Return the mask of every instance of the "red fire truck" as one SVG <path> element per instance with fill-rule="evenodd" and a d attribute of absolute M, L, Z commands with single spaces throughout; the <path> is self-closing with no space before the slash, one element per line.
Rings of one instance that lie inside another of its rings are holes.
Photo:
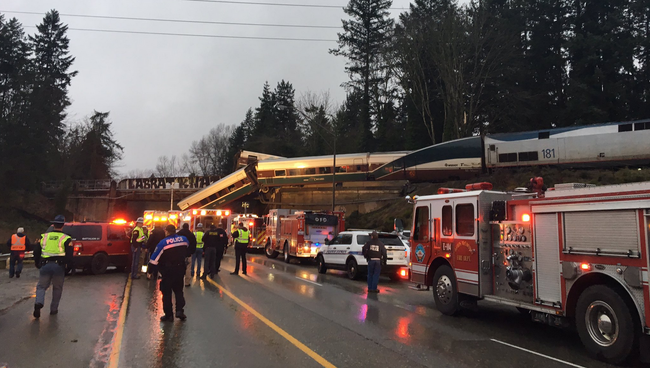
<path fill-rule="evenodd" d="M 436 306 L 443 314 L 454 315 L 463 307 L 475 308 L 475 302 L 480 299 L 517 307 L 520 311 L 531 315 L 534 320 L 556 326 L 574 325 L 588 351 L 598 358 L 613 363 L 620 363 L 640 353 L 647 354 L 650 350 L 650 291 L 648 284 L 650 221 L 650 182 L 596 187 L 577 184 L 559 184 L 544 194 L 493 192 L 489 183 L 469 184 L 467 190 L 440 188 L 437 195 L 408 198 L 414 205 L 414 217 L 411 239 L 411 280 L 416 283 L 432 286 Z"/>
<path fill-rule="evenodd" d="M 289 263 L 291 258 L 295 257 L 300 258 L 315 258 L 318 253 L 320 247 L 327 239 L 331 239 L 345 229 L 345 220 L 343 212 L 336 212 L 326 211 L 322 212 L 302 211 L 296 211 L 295 213 L 277 218 L 277 226 L 272 228 L 267 228 L 267 233 L 269 233 L 269 237 L 275 234 L 275 241 L 269 240 L 266 245 L 266 255 L 270 258 L 276 258 L 281 252 L 285 262 Z"/>

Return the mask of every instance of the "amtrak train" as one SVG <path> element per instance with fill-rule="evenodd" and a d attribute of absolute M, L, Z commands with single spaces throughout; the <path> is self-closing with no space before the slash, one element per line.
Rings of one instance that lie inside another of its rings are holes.
<path fill-rule="evenodd" d="M 419 150 L 382 153 L 367 153 L 336 155 L 335 182 L 381 180 L 442 181 L 473 177 L 485 170 L 512 167 L 549 166 L 580 167 L 608 167 L 628 165 L 650 165 L 650 119 L 630 122 L 621 122 L 524 132 L 495 134 L 483 137 L 477 136 L 439 143 Z M 181 209 L 204 207 L 213 203 L 221 205 L 257 190 L 265 191 L 270 188 L 291 185 L 306 185 L 332 182 L 333 156 L 324 156 L 285 158 L 247 151 L 241 151 L 237 160 L 240 169 L 203 190 L 178 202 Z"/>

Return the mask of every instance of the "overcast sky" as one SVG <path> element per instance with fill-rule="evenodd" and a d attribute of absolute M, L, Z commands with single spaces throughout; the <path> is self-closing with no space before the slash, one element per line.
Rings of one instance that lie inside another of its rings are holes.
<path fill-rule="evenodd" d="M 336 42 L 252 40 L 90 32 L 69 30 L 70 52 L 77 59 L 72 67 L 80 73 L 72 80 L 69 96 L 73 102 L 67 111 L 72 121 L 91 115 L 93 110 L 109 111 L 117 141 L 124 146 L 123 160 L 119 163 L 118 172 L 125 173 L 134 169 L 154 168 L 159 156 L 185 154 L 192 142 L 220 123 L 232 125 L 242 121 L 248 108 L 257 106 L 264 82 L 268 81 L 273 88 L 281 79 L 290 81 L 296 90 L 296 98 L 308 91 L 319 93 L 328 91 L 333 102 L 339 104 L 346 95 L 340 84 L 348 80 L 344 71 L 345 59 L 328 54 L 328 49 L 336 47 Z M 33 34 L 43 15 L 17 14 L 8 11 L 27 11 L 44 13 L 52 8 L 62 13 L 62 21 L 71 28 L 261 37 L 310 38 L 336 40 L 339 29 L 320 29 L 176 23 L 71 17 L 67 14 L 278 24 L 340 26 L 346 0 L 255 0 L 259 2 L 341 5 L 341 8 L 317 8 L 230 4 L 175 0 L 103 0 L 99 1 L 57 0 L 3 0 L 0 9 L 8 17 L 16 17 L 25 27 L 26 33 Z M 393 0 L 393 8 L 407 8 L 410 0 Z M 393 10 L 395 17 L 401 12 Z"/>

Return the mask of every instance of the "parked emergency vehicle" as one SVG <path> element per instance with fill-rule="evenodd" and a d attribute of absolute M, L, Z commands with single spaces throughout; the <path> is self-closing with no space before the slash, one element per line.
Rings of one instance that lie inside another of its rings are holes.
<path fill-rule="evenodd" d="M 177 227 L 179 226 L 181 214 L 180 211 L 169 211 L 149 210 L 145 210 L 143 216 L 143 226 L 147 227 L 150 231 L 152 229 L 157 225 L 166 226 L 171 224 Z"/>
<path fill-rule="evenodd" d="M 224 224 L 224 229 L 229 228 L 230 224 L 230 217 L 231 215 L 230 210 L 224 209 L 196 209 L 190 210 L 182 211 L 180 217 L 181 221 L 180 225 L 187 223 L 191 231 L 195 231 L 198 224 L 202 223 L 205 230 L 211 225 L 214 224 L 215 226 L 220 223 Z"/>
<path fill-rule="evenodd" d="M 237 226 L 241 221 L 249 232 L 250 237 L 248 245 L 248 249 L 264 249 L 266 244 L 266 226 L 263 219 L 254 214 L 234 214 L 231 219 L 232 225 L 228 227 L 232 230 L 232 226 Z"/>
<path fill-rule="evenodd" d="M 293 214 L 294 214 L 303 210 L 287 209 L 271 209 L 268 214 L 264 216 L 264 220 L 266 227 L 265 237 L 264 241 L 265 245 L 265 252 L 268 258 L 273 258 L 277 257 L 277 253 L 273 256 L 280 236 L 281 230 L 280 223 L 281 219 Z"/>
<path fill-rule="evenodd" d="M 443 314 L 451 315 L 481 299 L 516 307 L 532 316 L 533 320 L 559 326 L 574 324 L 586 349 L 600 359 L 613 363 L 620 363 L 637 354 L 650 352 L 650 291 L 648 284 L 650 221 L 650 182 L 597 187 L 574 184 L 558 184 L 544 195 L 493 191 L 489 183 L 469 184 L 467 190 L 441 188 L 438 195 L 414 197 L 414 217 L 411 236 L 411 281 L 432 287 L 436 306 Z"/>
<path fill-rule="evenodd" d="M 345 221 L 343 212 L 333 212 L 329 211 L 323 212 L 301 211 L 296 211 L 295 213 L 279 218 L 278 234 L 275 243 L 267 243 L 266 252 L 267 257 L 272 258 L 276 258 L 281 252 L 285 262 L 289 263 L 290 259 L 294 257 L 301 258 L 315 258 L 325 241 L 333 238 L 341 231 L 345 229 Z"/>

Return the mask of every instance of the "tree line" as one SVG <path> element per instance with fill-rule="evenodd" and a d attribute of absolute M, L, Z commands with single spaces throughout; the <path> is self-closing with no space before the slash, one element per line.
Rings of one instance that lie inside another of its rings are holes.
<path fill-rule="evenodd" d="M 203 174 L 225 174 L 232 169 L 232 156 L 242 148 L 282 156 L 331 154 L 335 146 L 338 153 L 377 151 L 412 150 L 448 140 L 474 135 L 550 128 L 650 118 L 650 0 L 579 1 L 575 0 L 476 0 L 464 5 L 452 0 L 416 0 L 395 20 L 390 17 L 391 0 L 350 0 L 344 10 L 349 18 L 342 20 L 342 31 L 338 35 L 338 47 L 330 50 L 332 54 L 345 57 L 349 80 L 343 83 L 347 97 L 338 107 L 333 107 L 328 99 L 308 92 L 296 103 L 291 82 L 281 81 L 272 91 L 268 83 L 264 85 L 259 106 L 246 112 L 245 119 L 228 135 L 228 147 L 220 150 L 220 162 L 228 164 Z M 191 154 L 189 160 L 199 160 Z"/>
<path fill-rule="evenodd" d="M 113 176 L 114 163 L 121 158 L 122 146 L 114 140 L 108 112 L 94 111 L 91 116 L 73 123 L 67 120 L 66 109 L 70 104 L 67 90 L 77 72 L 71 69 L 75 59 L 70 54 L 68 48 L 67 26 L 62 24 L 58 12 L 53 10 L 46 14 L 34 35 L 26 35 L 21 23 L 14 18 L 8 20 L 0 13 L 0 188 L 3 192 L 20 189 L 35 190 L 43 181 L 64 180 L 105 179 Z"/>

